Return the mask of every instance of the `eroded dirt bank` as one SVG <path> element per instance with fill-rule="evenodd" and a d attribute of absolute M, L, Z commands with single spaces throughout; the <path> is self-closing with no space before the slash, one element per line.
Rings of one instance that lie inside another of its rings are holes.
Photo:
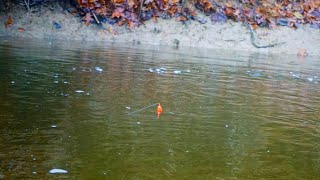
<path fill-rule="evenodd" d="M 277 43 L 285 43 L 274 47 L 264 48 L 257 48 L 252 45 L 250 36 L 251 36 L 249 29 L 241 23 L 230 21 L 224 24 L 213 24 L 209 21 L 205 24 L 200 24 L 199 22 L 193 21 L 183 24 L 175 19 L 161 19 L 156 23 L 151 20 L 138 28 L 131 30 L 124 26 L 111 25 L 102 23 L 101 25 L 92 24 L 88 27 L 82 22 L 80 18 L 64 10 L 59 3 L 51 3 L 44 6 L 36 7 L 32 13 L 27 13 L 22 6 L 17 5 L 10 11 L 6 13 L 2 12 L 0 22 L 2 25 L 0 29 L 0 36 L 7 36 L 46 39 L 50 40 L 54 39 L 67 40 L 94 41 L 117 42 L 157 45 L 185 46 L 201 48 L 210 48 L 260 52 L 267 53 L 296 54 L 320 56 L 320 30 L 311 28 L 307 26 L 302 26 L 295 30 L 287 27 L 280 26 L 273 30 L 262 28 L 258 28 L 256 42 L 261 45 L 265 45 Z M 14 23 L 6 28 L 4 25 L 10 15 L 13 19 Z"/>

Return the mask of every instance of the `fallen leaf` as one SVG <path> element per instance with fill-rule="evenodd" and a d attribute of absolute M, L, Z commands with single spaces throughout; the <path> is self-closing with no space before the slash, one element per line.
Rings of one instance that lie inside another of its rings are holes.
<path fill-rule="evenodd" d="M 135 29 L 134 28 L 134 22 L 130 20 L 127 20 L 128 25 L 131 30 Z"/>
<path fill-rule="evenodd" d="M 233 17 L 234 14 L 232 13 L 234 13 L 234 9 L 233 8 L 227 7 L 225 10 L 225 15 L 231 17 Z"/>
<path fill-rule="evenodd" d="M 154 22 L 158 22 L 158 15 L 157 17 L 156 13 L 155 13 L 152 15 L 153 19 Z"/>
<path fill-rule="evenodd" d="M 117 18 L 123 17 L 126 15 L 123 13 L 125 9 L 121 7 L 117 7 L 112 14 L 112 18 L 116 17 Z"/>
<path fill-rule="evenodd" d="M 120 4 L 124 2 L 124 0 L 113 0 L 111 1 L 115 4 Z"/>
<path fill-rule="evenodd" d="M 180 21 L 186 21 L 187 19 L 188 18 L 184 16 L 181 16 L 177 17 L 177 20 Z"/>
<path fill-rule="evenodd" d="M 258 26 L 256 25 L 258 24 L 253 23 L 255 24 L 251 24 L 252 29 L 256 30 Z"/>
<path fill-rule="evenodd" d="M 114 35 L 118 35 L 118 32 L 111 27 L 108 29 L 110 33 Z"/>
<path fill-rule="evenodd" d="M 4 22 L 5 28 L 6 28 L 10 26 L 14 23 L 13 19 L 10 15 L 5 23 Z"/>
<path fill-rule="evenodd" d="M 93 18 L 92 18 L 90 13 L 86 13 L 86 14 L 83 19 L 85 21 L 85 25 L 88 26 L 89 26 L 91 21 L 93 21 Z"/>
<path fill-rule="evenodd" d="M 135 4 L 134 0 L 128 0 L 128 5 L 130 10 Z"/>
<path fill-rule="evenodd" d="M 303 16 L 303 15 L 298 12 L 294 12 L 293 14 L 296 18 L 301 19 L 305 18 Z"/>
<path fill-rule="evenodd" d="M 25 30 L 26 29 L 20 27 L 18 28 L 19 32 L 24 32 Z"/>

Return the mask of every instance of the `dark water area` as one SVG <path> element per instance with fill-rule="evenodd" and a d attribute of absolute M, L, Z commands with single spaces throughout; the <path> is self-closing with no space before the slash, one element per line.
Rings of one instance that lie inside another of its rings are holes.
<path fill-rule="evenodd" d="M 88 43 L 42 42 L 14 39 L 0 39 L 0 179 L 318 179 L 320 175 L 320 89 L 320 60 L 315 57 L 300 58 L 295 56 L 282 56 L 253 53 L 213 50 L 175 49 L 170 47 L 126 46 L 99 43 L 93 44 Z M 163 112 L 158 120 L 155 106 L 136 113 L 130 113 L 158 102 L 163 106 Z M 68 171 L 63 174 L 49 173 L 55 168 Z"/>

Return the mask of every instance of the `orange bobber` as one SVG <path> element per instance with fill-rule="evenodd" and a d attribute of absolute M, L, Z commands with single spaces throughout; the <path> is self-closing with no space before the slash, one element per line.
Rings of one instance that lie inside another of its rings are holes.
<path fill-rule="evenodd" d="M 158 103 L 157 112 L 158 118 L 159 118 L 161 113 L 162 113 L 163 110 L 160 103 Z"/>

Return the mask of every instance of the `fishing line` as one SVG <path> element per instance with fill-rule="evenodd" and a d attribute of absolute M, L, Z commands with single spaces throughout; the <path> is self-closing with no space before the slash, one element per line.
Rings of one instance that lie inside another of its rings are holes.
<path fill-rule="evenodd" d="M 158 105 L 160 103 L 156 103 L 154 104 L 153 104 L 149 106 L 143 108 L 130 113 L 128 113 L 128 115 L 132 115 L 133 114 L 144 110 L 151 107 Z"/>

